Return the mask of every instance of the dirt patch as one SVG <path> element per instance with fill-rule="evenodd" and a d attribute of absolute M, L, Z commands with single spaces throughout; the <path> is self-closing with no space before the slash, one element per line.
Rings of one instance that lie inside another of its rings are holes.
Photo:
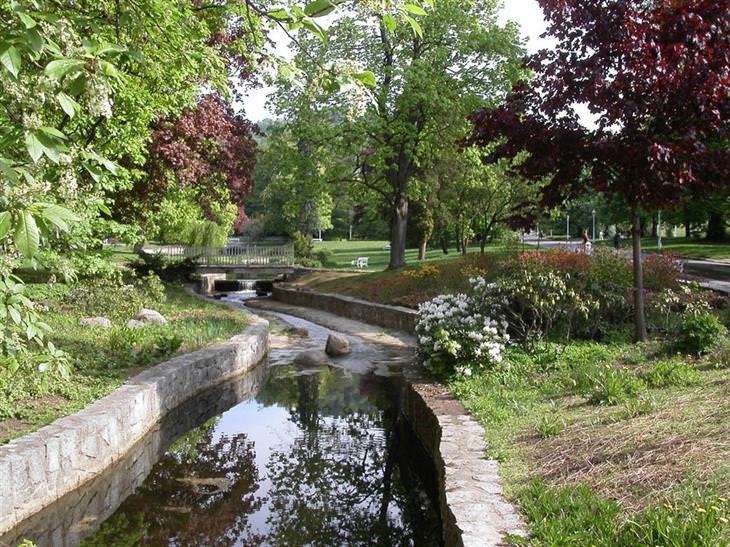
<path fill-rule="evenodd" d="M 14 418 L 4 420 L 0 421 L 0 445 L 21 434 L 29 430 L 32 425 L 28 422 Z"/>
<path fill-rule="evenodd" d="M 601 495 L 615 500 L 629 511 L 637 511 L 666 496 L 674 489 L 691 477 L 694 484 L 710 483 L 717 470 L 730 464 L 730 400 L 725 385 L 712 384 L 669 399 L 654 414 L 628 419 L 605 419 L 621 412 L 615 409 L 592 410 L 578 417 L 558 436 L 541 440 L 531 433 L 516 440 L 529 455 L 530 465 L 554 486 L 588 484 Z"/>

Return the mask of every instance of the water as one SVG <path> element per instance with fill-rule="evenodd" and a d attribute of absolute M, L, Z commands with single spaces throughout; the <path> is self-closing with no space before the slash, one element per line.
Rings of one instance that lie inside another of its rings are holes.
<path fill-rule="evenodd" d="M 153 436 L 153 449 L 140 449 L 99 481 L 27 522 L 23 533 L 41 545 L 76 545 L 84 536 L 83 545 L 242 545 L 440 545 L 440 522 L 427 485 L 415 471 L 426 459 L 400 411 L 401 385 L 398 370 L 409 355 L 352 338 L 352 354 L 333 361 L 333 366 L 309 369 L 292 366 L 292 357 L 304 348 L 322 348 L 329 330 L 296 318 L 278 315 L 292 325 L 309 329 L 309 337 L 295 338 L 273 335 L 269 367 L 261 366 L 245 377 L 194 399 L 174 412 Z M 249 296 L 246 292 L 227 297 L 237 302 Z"/>

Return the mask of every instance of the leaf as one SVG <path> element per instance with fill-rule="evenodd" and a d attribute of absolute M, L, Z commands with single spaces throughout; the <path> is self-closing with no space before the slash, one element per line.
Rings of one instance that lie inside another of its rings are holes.
<path fill-rule="evenodd" d="M 30 29 L 36 26 L 36 21 L 31 17 L 25 13 L 23 12 L 18 12 L 17 14 L 23 23 L 26 29 Z"/>
<path fill-rule="evenodd" d="M 17 182 L 18 178 L 18 175 L 16 171 L 12 166 L 12 163 L 4 158 L 0 157 L 0 171 L 6 178 L 12 182 Z"/>
<path fill-rule="evenodd" d="M 0 239 L 6 236 L 11 226 L 11 215 L 9 211 L 0 212 Z"/>
<path fill-rule="evenodd" d="M 411 26 L 414 32 L 418 37 L 422 37 L 423 35 L 423 31 L 420 25 L 416 20 L 411 17 L 406 15 L 405 17 Z"/>
<path fill-rule="evenodd" d="M 324 16 L 330 13 L 335 9 L 336 5 L 329 0 L 315 0 L 304 7 L 304 13 L 308 16 L 315 17 L 319 17 Z"/>
<path fill-rule="evenodd" d="M 120 74 L 115 66 L 111 63 L 107 61 L 99 60 L 99 66 L 101 67 L 102 71 L 107 77 L 112 78 L 119 80 L 121 78 Z"/>
<path fill-rule="evenodd" d="M 35 164 L 40 159 L 43 154 L 44 149 L 43 145 L 34 132 L 26 131 L 25 136 L 25 142 L 27 150 L 33 161 Z"/>
<path fill-rule="evenodd" d="M 373 88 L 376 84 L 376 79 L 375 74 L 371 71 L 364 71 L 364 72 L 353 74 L 353 78 L 359 81 L 365 85 Z"/>
<path fill-rule="evenodd" d="M 66 75 L 81 69 L 85 65 L 82 60 L 65 58 L 52 61 L 46 66 L 45 71 L 47 75 L 55 79 L 61 79 Z"/>
<path fill-rule="evenodd" d="M 127 51 L 127 48 L 117 45 L 113 45 L 109 44 L 111 45 L 106 45 L 99 48 L 96 53 L 99 56 L 105 55 L 109 53 L 123 53 Z"/>
<path fill-rule="evenodd" d="M 19 251 L 28 258 L 32 257 L 38 249 L 40 241 L 40 233 L 36 222 L 31 212 L 25 209 L 19 216 L 16 229 L 14 235 L 14 242 Z"/>
<path fill-rule="evenodd" d="M 99 211 L 109 216 L 113 215 L 110 209 L 105 203 L 101 202 L 100 201 L 97 205 Z"/>
<path fill-rule="evenodd" d="M 80 105 L 72 98 L 64 92 L 59 92 L 56 97 L 61 107 L 66 114 L 72 119 L 80 108 Z"/>
<path fill-rule="evenodd" d="M 44 127 L 40 127 L 40 130 L 47 134 L 60 139 L 65 140 L 67 139 L 67 136 L 56 128 L 48 126 L 42 126 Z"/>
<path fill-rule="evenodd" d="M 384 14 L 382 18 L 384 24 L 386 28 L 389 32 L 392 32 L 396 30 L 397 24 L 396 20 L 392 15 L 388 14 Z"/>
<path fill-rule="evenodd" d="M 427 15 L 427 12 L 421 7 L 417 5 L 413 4 L 404 4 L 403 8 L 407 11 L 416 15 Z"/>
<path fill-rule="evenodd" d="M 9 314 L 14 323 L 19 324 L 20 324 L 22 319 L 20 313 L 17 308 L 13 306 L 9 306 L 8 309 Z"/>
<path fill-rule="evenodd" d="M 326 33 L 318 24 L 313 21 L 309 19 L 305 19 L 302 21 L 302 25 L 313 34 L 317 36 L 323 42 L 328 42 L 328 37 Z"/>
<path fill-rule="evenodd" d="M 91 176 L 94 181 L 98 183 L 102 179 L 103 175 L 102 171 L 98 167 L 91 164 L 85 162 L 83 165 L 84 167 Z"/>
<path fill-rule="evenodd" d="M 31 49 L 34 53 L 39 54 L 43 51 L 44 45 L 44 40 L 42 36 L 36 28 L 32 28 L 28 30 L 27 29 L 26 34 L 31 47 Z"/>
<path fill-rule="evenodd" d="M 21 65 L 21 59 L 18 50 L 13 46 L 5 43 L 0 50 L 0 62 L 13 76 L 17 78 Z"/>
<path fill-rule="evenodd" d="M 292 15 L 286 10 L 282 8 L 278 8 L 280 9 L 275 9 L 268 12 L 268 16 L 276 20 L 281 21 L 286 21 L 293 20 Z"/>
<path fill-rule="evenodd" d="M 43 218 L 44 219 L 63 231 L 68 231 L 68 222 L 76 222 L 80 219 L 76 215 L 69 210 L 56 204 L 43 204 L 43 208 L 40 213 Z"/>

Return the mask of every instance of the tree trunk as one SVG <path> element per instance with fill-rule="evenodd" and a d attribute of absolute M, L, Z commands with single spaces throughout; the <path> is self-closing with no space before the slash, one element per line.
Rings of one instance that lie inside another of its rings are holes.
<path fill-rule="evenodd" d="M 462 255 L 466 256 L 467 255 L 468 243 L 468 238 L 464 237 L 462 240 L 461 251 Z"/>
<path fill-rule="evenodd" d="M 725 215 L 719 211 L 710 211 L 709 216 L 708 227 L 706 237 L 707 241 L 716 241 L 720 242 L 727 239 Z"/>
<path fill-rule="evenodd" d="M 655 239 L 657 239 L 658 235 L 658 214 L 654 214 L 653 218 L 652 219 L 652 232 L 651 237 Z"/>
<path fill-rule="evenodd" d="M 641 222 L 640 211 L 638 205 L 632 206 L 633 227 L 632 231 L 633 253 L 634 294 L 635 334 L 635 342 L 646 342 L 647 335 L 645 315 L 643 277 L 641 238 Z"/>
<path fill-rule="evenodd" d="M 419 241 L 418 252 L 418 261 L 422 261 L 426 259 L 426 255 L 428 239 L 427 238 L 423 238 Z"/>
<path fill-rule="evenodd" d="M 442 249 L 443 254 L 447 255 L 449 251 L 448 250 L 448 233 L 445 228 L 440 238 L 441 249 Z"/>
<path fill-rule="evenodd" d="M 685 239 L 690 239 L 691 237 L 691 225 L 689 213 L 686 203 L 684 206 L 684 219 L 685 235 Z"/>
<path fill-rule="evenodd" d="M 405 253 L 407 224 L 408 206 L 408 197 L 400 192 L 393 204 L 392 214 L 391 233 L 391 241 L 389 269 L 396 269 L 405 266 Z"/>

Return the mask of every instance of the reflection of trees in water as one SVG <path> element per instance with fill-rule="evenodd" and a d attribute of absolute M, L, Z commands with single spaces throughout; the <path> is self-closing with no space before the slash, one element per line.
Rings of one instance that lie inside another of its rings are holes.
<path fill-rule="evenodd" d="M 340 374 L 327 374 L 296 377 L 297 399 L 293 400 L 291 392 L 279 392 L 288 403 L 291 420 L 301 428 L 291 445 L 273 452 L 267 469 L 272 485 L 269 495 L 270 510 L 268 542 L 277 545 L 374 545 L 437 544 L 431 533 L 439 531 L 428 527 L 426 522 L 434 522 L 435 514 L 427 514 L 428 500 L 417 495 L 418 484 L 409 484 L 412 488 L 404 489 L 403 477 L 410 483 L 413 479 L 409 473 L 401 474 L 404 451 L 401 446 L 400 428 L 395 425 L 399 417 L 400 389 L 386 380 L 374 377 L 343 378 Z"/>
<path fill-rule="evenodd" d="M 176 442 L 155 467 L 155 472 L 149 476 L 140 490 L 123 503 L 113 517 L 104 523 L 99 531 L 87 540 L 86 545 L 161 545 L 170 543 L 176 545 L 234 545 L 238 539 L 248 544 L 260 543 L 260 539 L 251 534 L 247 516 L 260 508 L 263 501 L 255 497 L 259 475 L 254 458 L 254 446 L 244 435 L 213 437 L 215 420 L 191 432 Z"/>

